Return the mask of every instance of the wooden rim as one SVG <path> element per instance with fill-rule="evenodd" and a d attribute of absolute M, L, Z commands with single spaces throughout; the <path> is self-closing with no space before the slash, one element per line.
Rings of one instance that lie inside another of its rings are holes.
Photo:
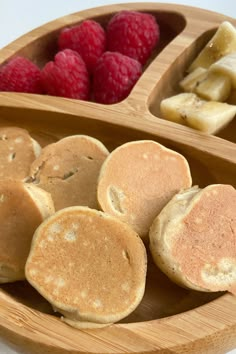
<path fill-rule="evenodd" d="M 139 342 L 143 352 L 148 353 L 153 353 L 165 347 L 174 352 L 178 352 L 179 347 L 191 343 L 202 341 L 207 337 L 210 338 L 219 336 L 218 340 L 222 341 L 223 334 L 229 330 L 236 331 L 236 322 L 234 314 L 236 310 L 236 298 L 232 295 L 228 293 L 213 301 L 196 309 L 169 317 L 151 321 L 140 322 L 125 324 L 115 324 L 105 329 L 99 329 L 99 337 L 98 330 L 85 330 L 81 331 L 78 339 L 78 330 L 71 328 L 70 335 L 65 339 L 64 335 L 65 324 L 57 318 L 29 308 L 24 305 L 17 302 L 3 291 L 0 291 L 0 326 L 4 327 L 22 337 L 35 342 L 39 345 L 51 345 L 53 338 L 59 347 L 71 352 L 75 351 L 79 353 L 87 352 L 86 344 L 89 340 L 90 353 L 114 353 L 118 354 L 123 353 L 121 346 L 122 342 L 123 350 L 127 349 L 132 352 L 132 343 L 129 343 L 130 335 L 135 336 L 135 347 Z M 104 347 L 100 348 L 99 341 L 108 340 L 111 335 L 117 338 L 117 346 L 114 345 L 113 351 Z M 95 346 L 91 352 L 91 344 Z"/>

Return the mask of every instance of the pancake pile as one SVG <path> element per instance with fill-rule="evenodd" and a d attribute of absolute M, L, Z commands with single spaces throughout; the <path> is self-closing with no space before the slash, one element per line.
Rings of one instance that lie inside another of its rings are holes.
<path fill-rule="evenodd" d="M 150 248 L 155 262 L 170 279 L 182 286 L 201 291 L 223 291 L 228 290 L 236 295 L 236 190 L 230 185 L 217 184 L 208 186 L 203 189 L 195 187 L 177 194 L 172 199 L 155 219 L 150 230 Z"/>
<path fill-rule="evenodd" d="M 197 186 L 192 187 L 190 167 L 184 156 L 152 140 L 132 141 L 119 146 L 110 153 L 101 141 L 86 135 L 77 135 L 66 137 L 41 149 L 39 145 L 26 130 L 14 126 L 0 129 L 0 284 L 26 279 L 52 306 L 55 311 L 61 314 L 62 321 L 78 329 L 98 328 L 110 325 L 126 317 L 134 311 L 142 300 L 145 291 L 147 268 L 147 256 L 146 247 L 149 247 L 155 263 L 169 278 L 181 286 L 199 291 L 229 291 L 236 295 L 236 190 L 230 185 L 211 185 L 201 189 Z"/>
<path fill-rule="evenodd" d="M 154 141 L 142 140 L 124 144 L 113 151 L 110 154 L 102 166 L 98 182 L 97 197 L 102 210 L 110 214 L 131 225 L 136 232 L 144 239 L 147 239 L 150 226 L 156 216 L 170 199 L 179 191 L 192 185 L 192 180 L 188 162 L 183 156 L 172 150 L 168 149 Z"/>
<path fill-rule="evenodd" d="M 78 328 L 103 326 L 120 320 L 132 312 L 138 305 L 143 297 L 145 286 L 147 262 L 146 250 L 141 239 L 130 226 L 102 212 L 85 207 L 70 207 L 59 211 L 42 223 L 35 233 L 26 267 L 26 276 L 31 285 L 51 303 L 55 309 L 64 315 L 64 321 L 73 326 Z"/>
<path fill-rule="evenodd" d="M 30 175 L 34 183 L 41 188 L 49 192 L 52 196 L 54 202 L 55 210 L 59 210 L 69 206 L 78 205 L 88 206 L 94 208 L 98 208 L 96 193 L 98 175 L 103 162 L 109 153 L 105 146 L 98 140 L 89 136 L 81 135 L 77 135 L 64 138 L 55 143 L 49 145 L 42 149 L 40 156 L 35 160 L 31 167 Z"/>
<path fill-rule="evenodd" d="M 23 180 L 29 175 L 30 167 L 32 163 L 40 154 L 41 148 L 37 141 L 32 138 L 26 130 L 21 128 L 15 127 L 1 127 L 0 130 L 0 179 L 14 179 Z"/>
<path fill-rule="evenodd" d="M 28 256 L 33 235 L 36 229 L 42 222 L 46 218 L 54 213 L 54 206 L 50 194 L 40 189 L 33 185 L 30 185 L 21 181 L 7 180 L 0 180 L 0 246 L 1 250 L 0 255 L 0 282 L 2 283 L 25 279 L 25 263 Z"/>

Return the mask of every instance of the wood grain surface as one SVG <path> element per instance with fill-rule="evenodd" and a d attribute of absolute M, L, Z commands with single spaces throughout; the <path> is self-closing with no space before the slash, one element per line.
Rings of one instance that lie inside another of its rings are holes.
<path fill-rule="evenodd" d="M 146 67 L 144 72 L 127 99 L 115 105 L 105 105 L 70 99 L 55 97 L 15 93 L 0 93 L 0 126 L 15 125 L 27 128 L 32 135 L 44 146 L 65 136 L 76 134 L 87 134 L 99 139 L 111 150 L 125 142 L 140 139 L 153 139 L 183 154 L 189 160 L 194 183 L 202 187 L 212 183 L 229 183 L 236 187 L 236 119 L 217 136 L 211 136 L 165 120 L 160 117 L 159 106 L 160 100 L 176 92 L 178 82 L 183 76 L 187 66 L 213 34 L 222 21 L 227 20 L 236 25 L 236 20 L 204 10 L 172 4 L 144 3 L 133 3 L 96 8 L 64 17 L 35 30 L 22 37 L 0 51 L 0 65 L 15 55 L 24 55 L 41 66 L 53 57 L 57 49 L 56 41 L 60 28 L 78 23 L 86 18 L 93 18 L 105 25 L 113 14 L 125 8 L 153 13 L 160 24 L 162 40 L 159 47 Z M 33 289 L 25 282 L 2 285 L 0 291 L 0 335 L 11 345 L 24 353 L 39 354 L 98 353 L 102 354 L 141 353 L 221 354 L 236 347 L 236 297 L 226 293 L 202 293 L 183 289 L 172 283 L 160 272 L 149 257 L 147 283 L 145 295 L 140 305 L 130 316 L 119 323 L 99 330 L 76 330 L 63 323 L 53 312 L 50 305 Z"/>

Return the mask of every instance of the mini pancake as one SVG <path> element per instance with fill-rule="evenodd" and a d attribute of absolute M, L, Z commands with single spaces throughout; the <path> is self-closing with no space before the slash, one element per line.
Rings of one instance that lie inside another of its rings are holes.
<path fill-rule="evenodd" d="M 109 153 L 105 146 L 98 140 L 88 136 L 82 135 L 77 135 L 64 138 L 55 143 L 49 145 L 42 149 L 41 155 L 34 162 L 31 167 L 31 174 L 32 179 L 37 185 L 51 194 L 53 199 L 56 211 L 67 207 L 77 205 L 87 206 L 93 208 L 97 208 L 98 204 L 96 195 L 97 181 L 100 169 L 103 162 Z"/>
<path fill-rule="evenodd" d="M 184 188 L 190 187 L 192 182 L 188 163 L 184 157 L 176 152 L 166 148 L 154 141 L 145 140 L 130 142 L 120 146 L 111 153 L 104 163 L 100 172 L 97 191 L 98 201 L 103 211 L 115 216 L 131 225 L 138 234 L 144 239 L 148 236 L 149 228 L 155 217 L 172 197 L 179 191 Z"/>
<path fill-rule="evenodd" d="M 29 133 L 24 129 L 16 127 L 0 127 L 0 152 L 1 150 L 0 159 L 0 179 L 14 179 L 23 180 L 29 175 L 30 167 L 35 158 L 39 156 L 41 149 L 40 145 L 36 141 L 30 137 Z"/>
<path fill-rule="evenodd" d="M 42 221 L 54 212 L 54 206 L 50 195 L 46 192 L 33 185 L 27 184 L 21 181 L 5 180 L 0 180 L 0 246 L 1 250 L 0 259 L 0 283 L 10 282 L 18 280 L 25 279 L 25 273 L 24 271 L 25 263 L 29 253 L 33 235 L 36 229 Z"/>
<path fill-rule="evenodd" d="M 76 328 L 97 328 L 120 320 L 132 312 L 138 305 L 142 299 L 145 287 L 147 263 L 146 249 L 140 237 L 126 224 L 111 216 L 96 210 L 80 206 L 82 207 L 70 207 L 59 211 L 42 223 L 36 231 L 34 236 L 30 253 L 26 265 L 26 276 L 31 285 L 52 304 L 53 308 L 64 315 L 63 321 Z"/>
<path fill-rule="evenodd" d="M 154 221 L 150 230 L 150 249 L 155 262 L 168 277 L 180 285 L 186 287 L 201 291 L 223 291 L 228 290 L 236 295 L 236 190 L 230 185 L 219 185 L 211 185 L 202 189 L 195 187 L 179 193 L 171 200 Z"/>

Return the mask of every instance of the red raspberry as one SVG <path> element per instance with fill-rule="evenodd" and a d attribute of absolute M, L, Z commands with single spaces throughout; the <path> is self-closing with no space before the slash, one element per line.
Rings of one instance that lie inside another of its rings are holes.
<path fill-rule="evenodd" d="M 81 24 L 62 30 L 59 36 L 58 42 L 60 50 L 67 48 L 74 50 L 79 53 L 86 64 L 89 72 L 93 72 L 97 59 L 102 55 L 106 48 L 106 35 L 104 30 L 99 23 L 92 20 L 84 20 Z"/>
<path fill-rule="evenodd" d="M 94 74 L 93 86 L 94 100 L 100 103 L 110 104 L 118 102 L 126 98 L 142 73 L 142 68 L 140 63 L 134 59 L 128 57 L 119 53 L 113 52 L 106 52 L 98 59 Z"/>
<path fill-rule="evenodd" d="M 26 58 L 18 56 L 12 59 L 5 65 L 0 69 L 0 91 L 16 92 L 31 93 L 41 94 L 43 92 L 42 89 L 40 79 L 40 69 L 36 65 Z"/>
<path fill-rule="evenodd" d="M 141 64 L 145 64 L 147 60 L 150 56 L 152 51 L 157 44 L 159 40 L 160 36 L 159 27 L 156 21 L 155 17 L 150 14 L 132 11 L 121 11 L 112 17 L 112 18 L 108 24 L 107 31 L 107 46 L 109 51 L 114 51 L 119 52 L 132 58 L 138 60 Z"/>
<path fill-rule="evenodd" d="M 60 96 L 64 97 L 84 100 L 88 99 L 89 91 L 89 77 L 86 66 L 84 62 L 78 53 L 69 49 L 67 49 L 57 53 L 53 61 L 48 62 L 43 69 L 41 73 L 41 78 L 43 86 L 47 94 L 55 96 Z"/>

